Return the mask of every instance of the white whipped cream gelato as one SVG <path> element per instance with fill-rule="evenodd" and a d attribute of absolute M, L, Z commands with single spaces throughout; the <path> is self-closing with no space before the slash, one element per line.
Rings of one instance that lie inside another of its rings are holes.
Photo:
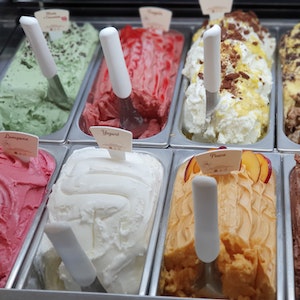
<path fill-rule="evenodd" d="M 229 15 L 228 17 L 210 23 L 196 32 L 193 39 L 193 43 L 188 53 L 182 74 L 188 79 L 189 84 L 185 92 L 185 99 L 183 107 L 183 130 L 194 141 L 227 144 L 251 144 L 263 137 L 267 130 L 269 119 L 269 100 L 272 87 L 272 74 L 271 70 L 275 45 L 275 39 L 265 30 L 259 27 L 259 32 L 254 31 L 257 25 L 251 27 L 248 23 Z M 203 32 L 215 23 L 219 24 L 222 29 L 221 56 L 221 76 L 222 84 L 220 90 L 220 101 L 211 117 L 206 117 L 206 96 L 203 78 L 204 59 L 203 44 Z M 237 37 L 234 32 L 238 32 Z"/>
<path fill-rule="evenodd" d="M 98 277 L 106 290 L 112 293 L 121 293 L 138 294 L 150 235 L 163 176 L 163 168 L 160 162 L 149 154 L 136 152 L 126 153 L 126 160 L 112 160 L 107 150 L 91 147 L 74 151 L 63 167 L 59 178 L 53 187 L 48 204 L 50 222 L 61 221 L 68 221 L 81 245 L 97 269 Z M 80 288 L 72 279 L 62 263 L 61 263 L 49 241 L 44 237 L 35 262 L 44 277 L 46 289 L 59 289 L 80 290 Z"/>

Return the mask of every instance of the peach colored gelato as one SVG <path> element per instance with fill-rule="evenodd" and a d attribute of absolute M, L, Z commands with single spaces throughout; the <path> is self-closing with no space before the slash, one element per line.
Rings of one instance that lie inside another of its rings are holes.
<path fill-rule="evenodd" d="M 220 242 L 220 252 L 216 262 L 221 278 L 223 295 L 231 299 L 275 299 L 276 291 L 276 209 L 275 176 L 274 171 L 267 185 L 260 180 L 254 183 L 243 165 L 240 171 L 234 171 L 226 175 L 214 175 L 218 185 L 218 203 Z M 197 281 L 202 276 L 203 264 L 196 255 L 194 243 L 194 224 L 192 190 L 192 180 L 195 175 L 199 175 L 203 173 L 193 174 L 185 183 L 184 174 L 187 163 L 183 163 L 179 168 L 174 186 L 163 260 L 160 282 L 160 289 L 161 295 L 188 297 L 203 297 L 197 288 Z"/>

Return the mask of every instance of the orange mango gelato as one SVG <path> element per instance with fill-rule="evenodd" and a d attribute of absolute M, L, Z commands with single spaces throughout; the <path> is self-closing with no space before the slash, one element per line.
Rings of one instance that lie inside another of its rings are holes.
<path fill-rule="evenodd" d="M 250 178 L 245 166 L 241 164 L 241 169 L 225 175 L 214 175 L 218 185 L 218 213 L 220 240 L 220 252 L 216 262 L 222 280 L 222 292 L 225 298 L 236 299 L 275 299 L 276 293 L 276 206 L 275 171 L 271 176 L 267 184 L 259 179 L 256 183 Z M 160 279 L 160 294 L 164 295 L 184 297 L 203 297 L 197 287 L 197 281 L 201 278 L 203 270 L 203 264 L 196 255 L 194 243 L 194 222 L 192 188 L 192 178 L 197 175 L 203 175 L 201 171 L 196 174 L 192 174 L 188 179 L 184 180 L 187 162 L 179 167 L 174 185 L 162 267 Z"/>

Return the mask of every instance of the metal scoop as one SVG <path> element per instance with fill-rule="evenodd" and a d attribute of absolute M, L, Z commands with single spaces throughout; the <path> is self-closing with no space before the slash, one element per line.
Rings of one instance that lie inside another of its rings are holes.
<path fill-rule="evenodd" d="M 26 16 L 22 16 L 19 21 L 29 41 L 30 45 L 39 65 L 43 75 L 47 78 L 48 81 L 47 100 L 52 102 L 62 109 L 70 109 L 73 104 L 73 100 L 67 96 L 61 83 L 60 79 L 57 74 L 57 67 L 49 49 L 45 38 L 42 31 L 36 18 Z"/>
<path fill-rule="evenodd" d="M 120 123 L 122 128 L 131 131 L 133 135 L 133 138 L 137 138 L 146 130 L 148 125 L 144 122 L 143 118 L 135 108 L 133 107 L 131 97 L 132 87 L 124 57 L 118 31 L 113 27 L 106 27 L 100 31 L 99 36 L 109 73 L 110 79 L 114 93 L 119 98 L 120 108 Z"/>
<path fill-rule="evenodd" d="M 97 276 L 96 271 L 94 266 L 84 251 L 81 247 L 72 229 L 67 223 L 63 222 L 59 222 L 55 223 L 50 223 L 45 226 L 45 232 L 55 248 L 58 254 L 61 258 L 72 277 L 81 287 L 81 291 L 92 292 L 106 292 L 106 291 L 100 282 Z"/>
<path fill-rule="evenodd" d="M 216 262 L 220 249 L 220 245 L 218 225 L 218 211 L 217 188 L 217 182 L 213 177 L 205 176 L 195 176 L 192 182 L 192 187 L 195 223 L 195 247 L 197 256 L 204 263 L 204 270 L 195 284 L 195 289 L 197 289 L 197 295 L 212 298 L 225 298 L 222 294 L 222 285 L 219 272 L 216 267 Z"/>

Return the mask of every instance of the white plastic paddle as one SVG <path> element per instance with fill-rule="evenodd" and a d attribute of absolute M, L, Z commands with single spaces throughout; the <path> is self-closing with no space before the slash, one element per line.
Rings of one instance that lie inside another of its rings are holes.
<path fill-rule="evenodd" d="M 132 87 L 130 78 L 125 61 L 119 36 L 117 29 L 113 27 L 106 27 L 100 31 L 99 36 L 103 52 L 108 69 L 113 91 L 119 99 L 120 107 L 120 123 L 122 128 L 131 131 L 133 135 L 133 138 L 137 138 L 144 132 L 147 127 L 142 117 L 137 110 L 133 107 L 131 97 Z"/>
<path fill-rule="evenodd" d="M 69 224 L 65 222 L 58 222 L 56 223 L 50 223 L 45 226 L 45 232 L 52 243 L 58 254 L 61 258 L 65 266 L 71 275 L 74 280 L 81 286 L 82 291 L 97 292 L 106 292 L 104 288 L 99 281 L 97 275 L 96 270 L 94 266 L 84 251 L 81 247 Z"/>
<path fill-rule="evenodd" d="M 219 25 L 214 25 L 213 27 L 205 31 L 203 36 L 204 48 L 204 86 L 206 90 L 206 115 L 210 116 L 215 108 L 219 101 L 219 92 L 221 81 L 221 60 L 220 56 L 221 36 L 221 29 Z"/>
<path fill-rule="evenodd" d="M 57 74 L 57 67 L 48 46 L 40 26 L 36 18 L 27 16 L 22 16 L 19 21 L 28 39 L 31 46 L 33 52 L 39 65 L 43 75 L 47 78 L 48 82 L 47 99 L 63 109 L 69 109 L 72 107 L 73 103 L 72 99 L 68 98 L 61 83 L 60 79 Z"/>
<path fill-rule="evenodd" d="M 192 189 L 194 210 L 195 226 L 195 248 L 197 256 L 204 263 L 204 273 L 199 282 L 196 283 L 196 287 L 204 293 L 206 297 L 210 297 L 217 298 L 222 297 L 222 288 L 219 273 L 215 266 L 216 260 L 219 254 L 220 248 L 220 244 L 218 224 L 218 207 L 217 184 L 216 180 L 212 177 L 206 176 L 194 176 L 192 183 Z"/>

